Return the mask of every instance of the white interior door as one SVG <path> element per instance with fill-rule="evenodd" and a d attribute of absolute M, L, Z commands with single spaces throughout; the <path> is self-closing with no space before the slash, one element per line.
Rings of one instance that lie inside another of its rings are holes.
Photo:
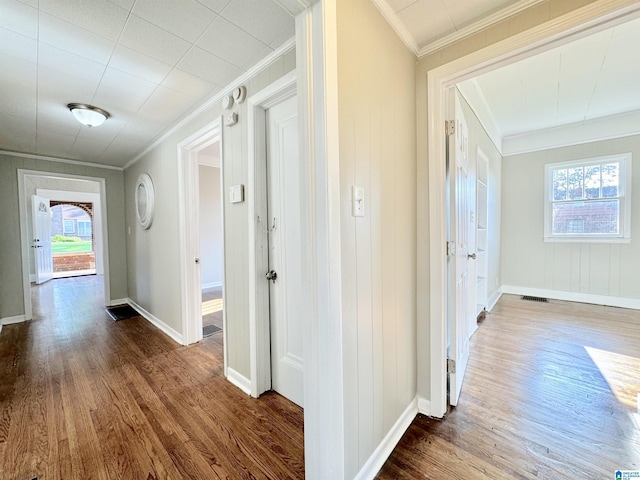
<path fill-rule="evenodd" d="M 36 284 L 41 284 L 53 278 L 53 268 L 50 227 L 51 223 L 51 216 L 50 203 L 49 199 L 32 194 L 33 232 L 32 247 L 34 251 Z"/>
<path fill-rule="evenodd" d="M 272 389 L 299 405 L 303 405 L 303 351 L 302 312 L 299 304 L 301 297 L 301 231 L 298 146 L 297 104 L 295 96 L 266 111 L 268 206 L 269 252 L 269 272 L 274 278 L 270 279 L 270 317 Z"/>
<path fill-rule="evenodd" d="M 463 114 L 457 94 L 452 93 L 455 127 L 454 134 L 449 136 L 449 150 L 450 211 L 450 237 L 456 244 L 449 258 L 449 302 L 448 317 L 449 339 L 449 404 L 457 405 L 469 356 L 470 318 L 475 309 L 470 302 L 472 292 L 475 288 L 470 270 L 474 255 L 470 250 L 471 239 L 474 234 L 470 196 L 472 189 L 470 184 L 472 178 L 469 166 L 468 137 L 468 127 Z"/>

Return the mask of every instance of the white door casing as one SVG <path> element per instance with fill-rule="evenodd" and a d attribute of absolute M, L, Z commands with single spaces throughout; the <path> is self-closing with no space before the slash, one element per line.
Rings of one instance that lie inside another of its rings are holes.
<path fill-rule="evenodd" d="M 53 267 L 51 243 L 51 220 L 50 199 L 36 195 L 32 195 L 33 235 L 31 247 L 34 249 L 34 263 L 36 279 L 35 284 L 41 284 L 53 278 Z"/>
<path fill-rule="evenodd" d="M 459 99 L 452 88 L 450 100 L 454 103 L 453 107 L 455 126 L 454 134 L 449 136 L 449 166 L 450 196 L 450 237 L 455 243 L 455 249 L 449 260 L 449 305 L 448 316 L 449 338 L 449 358 L 455 361 L 455 367 L 449 368 L 450 383 L 449 404 L 457 405 L 469 355 L 470 322 L 469 318 L 474 309 L 470 308 L 471 293 L 475 288 L 469 271 L 473 253 L 469 250 L 471 237 L 475 234 L 470 221 L 471 217 L 470 193 L 471 177 L 468 147 L 468 127 L 462 111 Z"/>
<path fill-rule="evenodd" d="M 268 217 L 267 221 L 269 248 L 269 270 L 278 276 L 269 282 L 272 389 L 299 405 L 303 405 L 303 356 L 302 349 L 303 337 L 302 320 L 298 306 L 302 294 L 301 249 L 301 213 L 300 209 L 297 101 L 293 96 L 266 111 Z"/>

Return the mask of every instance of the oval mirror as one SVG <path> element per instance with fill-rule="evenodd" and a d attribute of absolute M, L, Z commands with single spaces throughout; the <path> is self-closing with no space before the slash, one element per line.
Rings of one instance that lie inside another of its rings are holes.
<path fill-rule="evenodd" d="M 137 219 L 140 224 L 145 230 L 150 228 L 153 219 L 154 209 L 154 190 L 151 178 L 148 174 L 144 173 L 138 177 L 136 184 L 135 198 L 136 212 Z"/>

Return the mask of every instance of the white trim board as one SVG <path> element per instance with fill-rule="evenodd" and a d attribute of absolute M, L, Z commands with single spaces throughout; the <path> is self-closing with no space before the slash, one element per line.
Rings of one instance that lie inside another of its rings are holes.
<path fill-rule="evenodd" d="M 268 248 L 265 227 L 259 222 L 267 217 L 267 195 L 266 148 L 266 110 L 297 94 L 297 71 L 293 70 L 247 99 L 248 151 L 248 183 L 247 187 L 249 254 L 249 331 L 250 353 L 251 395 L 257 398 L 261 394 L 271 388 L 271 342 L 269 322 L 269 283 L 264 281 L 264 274 L 268 269 Z"/>
<path fill-rule="evenodd" d="M 21 323 L 26 321 L 26 319 L 25 315 L 19 315 L 15 316 L 7 317 L 0 319 L 0 326 L 14 324 Z"/>
<path fill-rule="evenodd" d="M 121 167 L 113 166 L 67 159 L 62 158 L 17 152 L 12 151 L 0 150 L 0 155 L 9 156 L 54 162 L 63 163 L 96 168 L 108 169 L 120 171 L 125 170 Z"/>
<path fill-rule="evenodd" d="M 201 284 L 201 290 L 204 291 L 209 289 L 213 289 L 222 287 L 223 283 L 222 281 L 217 281 L 219 282 L 212 282 L 204 284 Z"/>
<path fill-rule="evenodd" d="M 484 16 L 472 23 L 447 35 L 441 37 L 420 47 L 413 36 L 408 30 L 398 15 L 389 4 L 387 0 L 372 0 L 383 16 L 407 48 L 417 56 L 422 57 L 460 41 L 511 17 L 546 0 L 521 0 L 514 3 L 491 14 Z"/>
<path fill-rule="evenodd" d="M 427 364 L 418 363 L 418 380 L 419 394 L 429 390 L 433 416 L 442 417 L 447 410 L 446 383 L 446 247 L 446 224 L 445 207 L 446 203 L 445 147 L 445 138 L 442 133 L 445 117 L 445 91 L 457 83 L 579 38 L 624 22 L 640 15 L 640 4 L 631 0 L 597 0 L 590 4 L 434 69 L 427 72 L 427 92 L 419 92 L 418 101 L 426 96 L 426 115 L 418 114 L 418 129 L 422 122 L 427 122 L 428 142 L 418 144 L 418 183 L 428 185 L 428 204 L 423 197 L 418 196 L 418 238 L 429 238 L 429 254 L 427 263 L 419 257 L 418 278 L 429 277 L 429 301 L 418 301 L 418 318 L 430 318 L 428 323 L 430 360 Z M 418 333 L 423 327 L 419 323 Z"/>
<path fill-rule="evenodd" d="M 392 452 L 419 412 L 418 405 L 418 397 L 415 397 L 400 416 L 385 436 L 354 478 L 354 480 L 365 480 L 374 479 Z"/>
<path fill-rule="evenodd" d="M 491 312 L 501 297 L 504 292 L 503 291 L 502 287 L 501 287 L 493 293 L 488 299 L 487 304 L 487 311 Z"/>
<path fill-rule="evenodd" d="M 251 395 L 251 381 L 241 374 L 232 368 L 228 366 L 226 377 L 228 381 L 248 395 Z"/>
<path fill-rule="evenodd" d="M 571 292 L 525 287 L 506 285 L 502 285 L 502 294 L 508 294 L 534 296 L 566 301 L 592 304 L 631 309 L 640 310 L 640 299 L 602 295 L 577 292 Z"/>
<path fill-rule="evenodd" d="M 126 304 L 127 303 L 140 313 L 144 318 L 176 342 L 181 345 L 183 344 L 182 335 L 164 322 L 143 308 L 138 304 L 134 301 L 130 299 L 126 299 Z"/>

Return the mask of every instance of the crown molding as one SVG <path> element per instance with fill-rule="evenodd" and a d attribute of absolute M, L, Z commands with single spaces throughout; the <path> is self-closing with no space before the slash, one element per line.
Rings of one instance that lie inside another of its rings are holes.
<path fill-rule="evenodd" d="M 465 38 L 473 35 L 493 25 L 547 0 L 521 0 L 509 6 L 499 10 L 478 20 L 464 27 L 423 46 L 419 47 L 415 39 L 386 0 L 372 0 L 375 5 L 389 24 L 407 47 L 411 51 L 420 58 L 450 45 Z"/>
<path fill-rule="evenodd" d="M 631 136 L 640 134 L 640 110 L 627 112 L 596 118 L 580 122 L 572 123 L 515 135 L 505 136 L 502 140 L 502 146 L 503 156 L 507 156 L 577 145 Z"/>
<path fill-rule="evenodd" d="M 46 156 L 12 151 L 0 150 L 0 155 L 9 156 L 54 162 L 70 164 L 95 168 L 107 169 L 119 171 L 123 171 L 125 169 L 121 167 L 107 165 L 73 160 L 56 157 Z"/>
<path fill-rule="evenodd" d="M 503 9 L 501 9 L 474 22 L 462 28 L 440 38 L 424 46 L 420 47 L 417 54 L 419 58 L 444 48 L 467 37 L 471 36 L 489 27 L 547 0 L 521 0 Z"/>
<path fill-rule="evenodd" d="M 419 53 L 419 48 L 412 34 L 408 30 L 404 24 L 393 10 L 386 0 L 372 0 L 374 4 L 408 49 L 413 52 L 416 57 Z"/>
<path fill-rule="evenodd" d="M 247 82 L 271 64 L 280 56 L 294 49 L 296 44 L 294 36 L 288 40 L 270 54 L 218 92 L 212 97 L 186 116 L 179 120 L 158 136 L 137 155 L 124 165 L 125 170 L 134 164 L 149 152 L 160 144 L 178 130 L 192 121 L 219 102 L 223 97 L 231 92 L 236 88 Z"/>

